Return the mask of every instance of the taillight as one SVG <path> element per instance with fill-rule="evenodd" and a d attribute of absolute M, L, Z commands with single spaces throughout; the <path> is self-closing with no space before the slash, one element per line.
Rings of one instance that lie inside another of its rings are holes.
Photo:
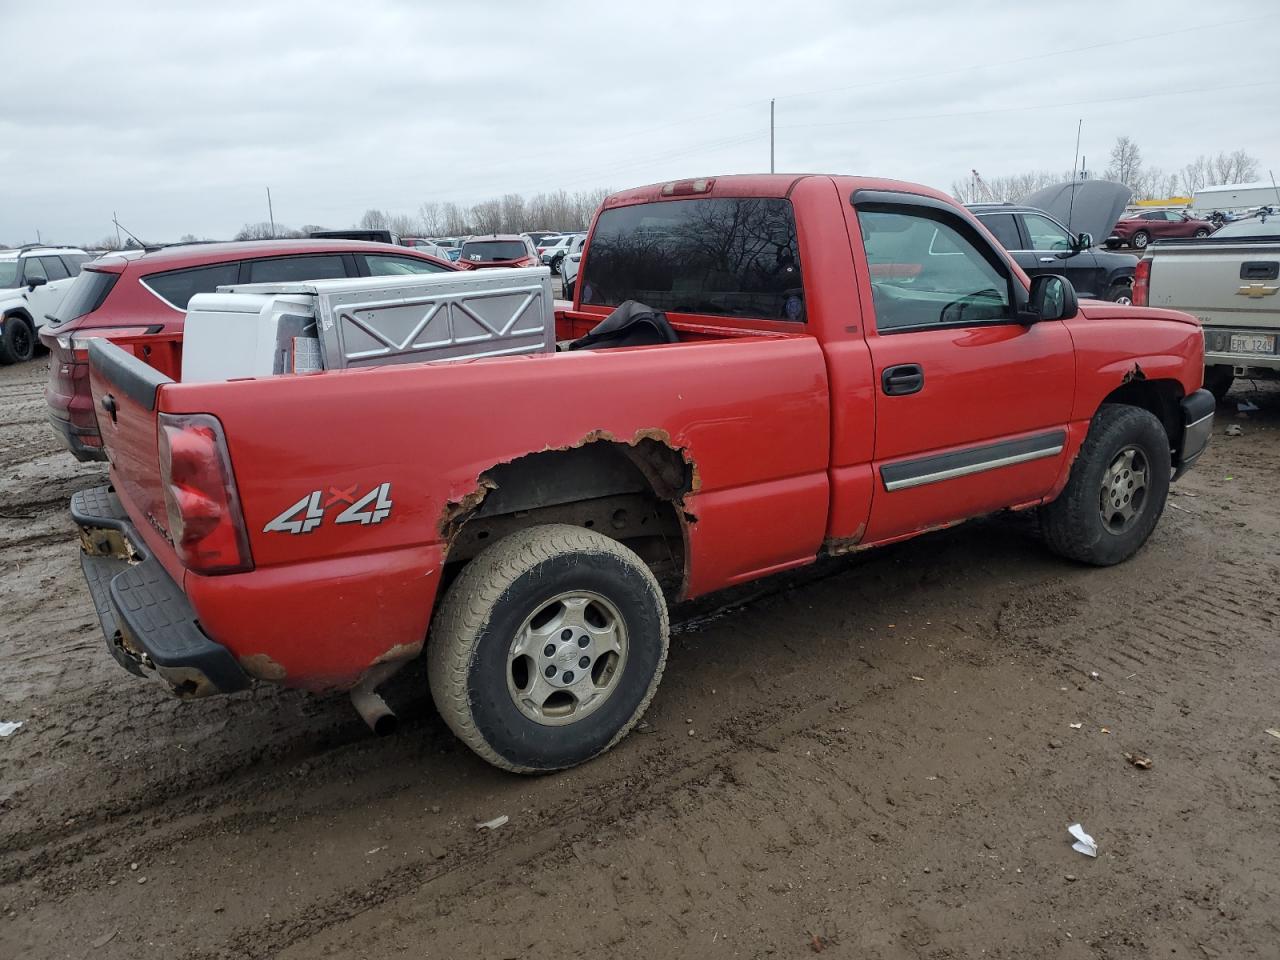
<path fill-rule="evenodd" d="M 1149 285 L 1152 262 L 1150 258 L 1145 257 L 1140 259 L 1136 267 L 1132 293 L 1132 301 L 1133 305 L 1145 306 L 1149 304 Z"/>
<path fill-rule="evenodd" d="M 684 196 L 702 194 L 710 192 L 714 186 L 715 178 L 701 178 L 695 179 L 675 181 L 665 184 L 660 191 L 662 196 Z"/>
<path fill-rule="evenodd" d="M 251 570 L 253 566 L 247 535 L 229 456 L 219 421 L 213 416 L 202 414 L 162 414 L 158 418 L 160 467 L 171 539 L 182 563 L 190 570 L 204 574 L 230 573 Z"/>

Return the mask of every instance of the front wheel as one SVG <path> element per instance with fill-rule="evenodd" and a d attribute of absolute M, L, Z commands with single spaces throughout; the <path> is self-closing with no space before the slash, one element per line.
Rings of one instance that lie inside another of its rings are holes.
<path fill-rule="evenodd" d="M 24 317 L 17 315 L 11 315 L 3 318 L 3 328 L 0 332 L 0 364 L 10 364 L 28 361 L 34 356 L 35 338 L 33 330 Z"/>
<path fill-rule="evenodd" d="M 1195 230 L 1194 237 L 1198 239 L 1202 239 L 1208 237 L 1210 234 L 1210 230 L 1202 228 Z"/>
<path fill-rule="evenodd" d="M 1145 543 L 1163 512 L 1171 477 L 1170 441 L 1158 418 L 1145 409 L 1119 404 L 1104 404 L 1094 418 L 1080 452 L 1072 466 L 1068 483 L 1058 498 L 1041 511 L 1042 532 L 1049 548 L 1059 555 L 1097 566 L 1109 566 L 1128 559 Z"/>
<path fill-rule="evenodd" d="M 1133 236 L 1131 240 L 1132 246 L 1137 249 L 1146 249 L 1150 240 L 1150 235 L 1144 231 L 1138 231 Z"/>
<path fill-rule="evenodd" d="M 1132 304 L 1132 288 L 1130 284 L 1122 282 L 1114 283 L 1109 289 L 1107 296 L 1108 300 L 1119 304 L 1128 305 Z"/>
<path fill-rule="evenodd" d="M 656 579 L 634 551 L 596 532 L 568 524 L 535 526 L 503 538 L 471 561 L 451 586 L 436 617 L 428 643 L 428 678 L 435 705 L 451 730 L 479 756 L 498 767 L 520 773 L 546 772 L 577 765 L 613 747 L 642 716 L 657 688 L 667 657 L 669 624 L 666 604 Z"/>

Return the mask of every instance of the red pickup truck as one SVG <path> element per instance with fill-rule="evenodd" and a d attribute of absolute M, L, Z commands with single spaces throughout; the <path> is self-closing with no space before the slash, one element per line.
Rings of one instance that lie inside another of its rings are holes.
<path fill-rule="evenodd" d="M 314 690 L 347 689 L 376 730 L 395 722 L 373 688 L 425 648 L 431 694 L 451 729 L 483 758 L 509 771 L 532 772 L 568 767 L 607 750 L 633 727 L 654 694 L 667 657 L 668 603 L 814 562 L 815 558 L 892 542 L 998 510 L 1038 508 L 1047 546 L 1072 560 L 1108 566 L 1141 547 L 1161 515 L 1170 483 L 1203 453 L 1212 427 L 1213 397 L 1201 388 L 1204 342 L 1196 320 L 1179 312 L 1078 300 L 1062 277 L 1028 278 L 969 212 L 935 190 L 894 181 L 838 176 L 754 175 L 671 182 L 618 193 L 605 200 L 592 225 L 573 307 L 555 318 L 561 342 L 583 336 L 628 300 L 666 314 L 664 336 L 599 340 L 595 347 L 448 363 L 416 363 L 212 383 L 178 383 L 107 341 L 90 341 L 91 385 L 111 466 L 111 486 L 77 494 L 71 507 L 82 534 L 84 567 L 113 656 L 135 673 L 153 670 L 184 698 L 237 690 L 261 680 Z"/>

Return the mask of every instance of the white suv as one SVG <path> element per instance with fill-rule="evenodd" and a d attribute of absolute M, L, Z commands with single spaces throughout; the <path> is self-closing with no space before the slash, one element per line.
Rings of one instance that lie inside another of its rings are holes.
<path fill-rule="evenodd" d="M 585 234 L 572 236 L 570 245 L 566 248 L 560 270 L 562 281 L 564 298 L 570 300 L 574 299 L 577 278 L 580 268 L 582 253 L 587 238 Z"/>
<path fill-rule="evenodd" d="M 546 237 L 536 245 L 542 263 L 549 266 L 553 275 L 559 273 L 565 257 L 570 247 L 578 234 L 564 234 L 566 235 Z"/>
<path fill-rule="evenodd" d="M 84 263 L 93 258 L 78 248 L 29 245 L 18 249 L 0 250 L 0 364 L 9 364 L 31 359 L 37 341 L 36 332 L 57 309 Z"/>

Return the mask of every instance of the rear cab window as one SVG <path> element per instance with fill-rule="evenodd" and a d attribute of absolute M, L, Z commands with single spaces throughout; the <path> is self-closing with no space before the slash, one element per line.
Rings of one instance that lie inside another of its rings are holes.
<path fill-rule="evenodd" d="M 806 316 L 794 211 L 789 200 L 773 198 L 699 198 L 644 203 L 608 209 L 599 214 L 591 239 L 592 254 L 580 282 L 582 304 L 613 307 L 631 299 L 666 312 L 799 322 Z"/>

